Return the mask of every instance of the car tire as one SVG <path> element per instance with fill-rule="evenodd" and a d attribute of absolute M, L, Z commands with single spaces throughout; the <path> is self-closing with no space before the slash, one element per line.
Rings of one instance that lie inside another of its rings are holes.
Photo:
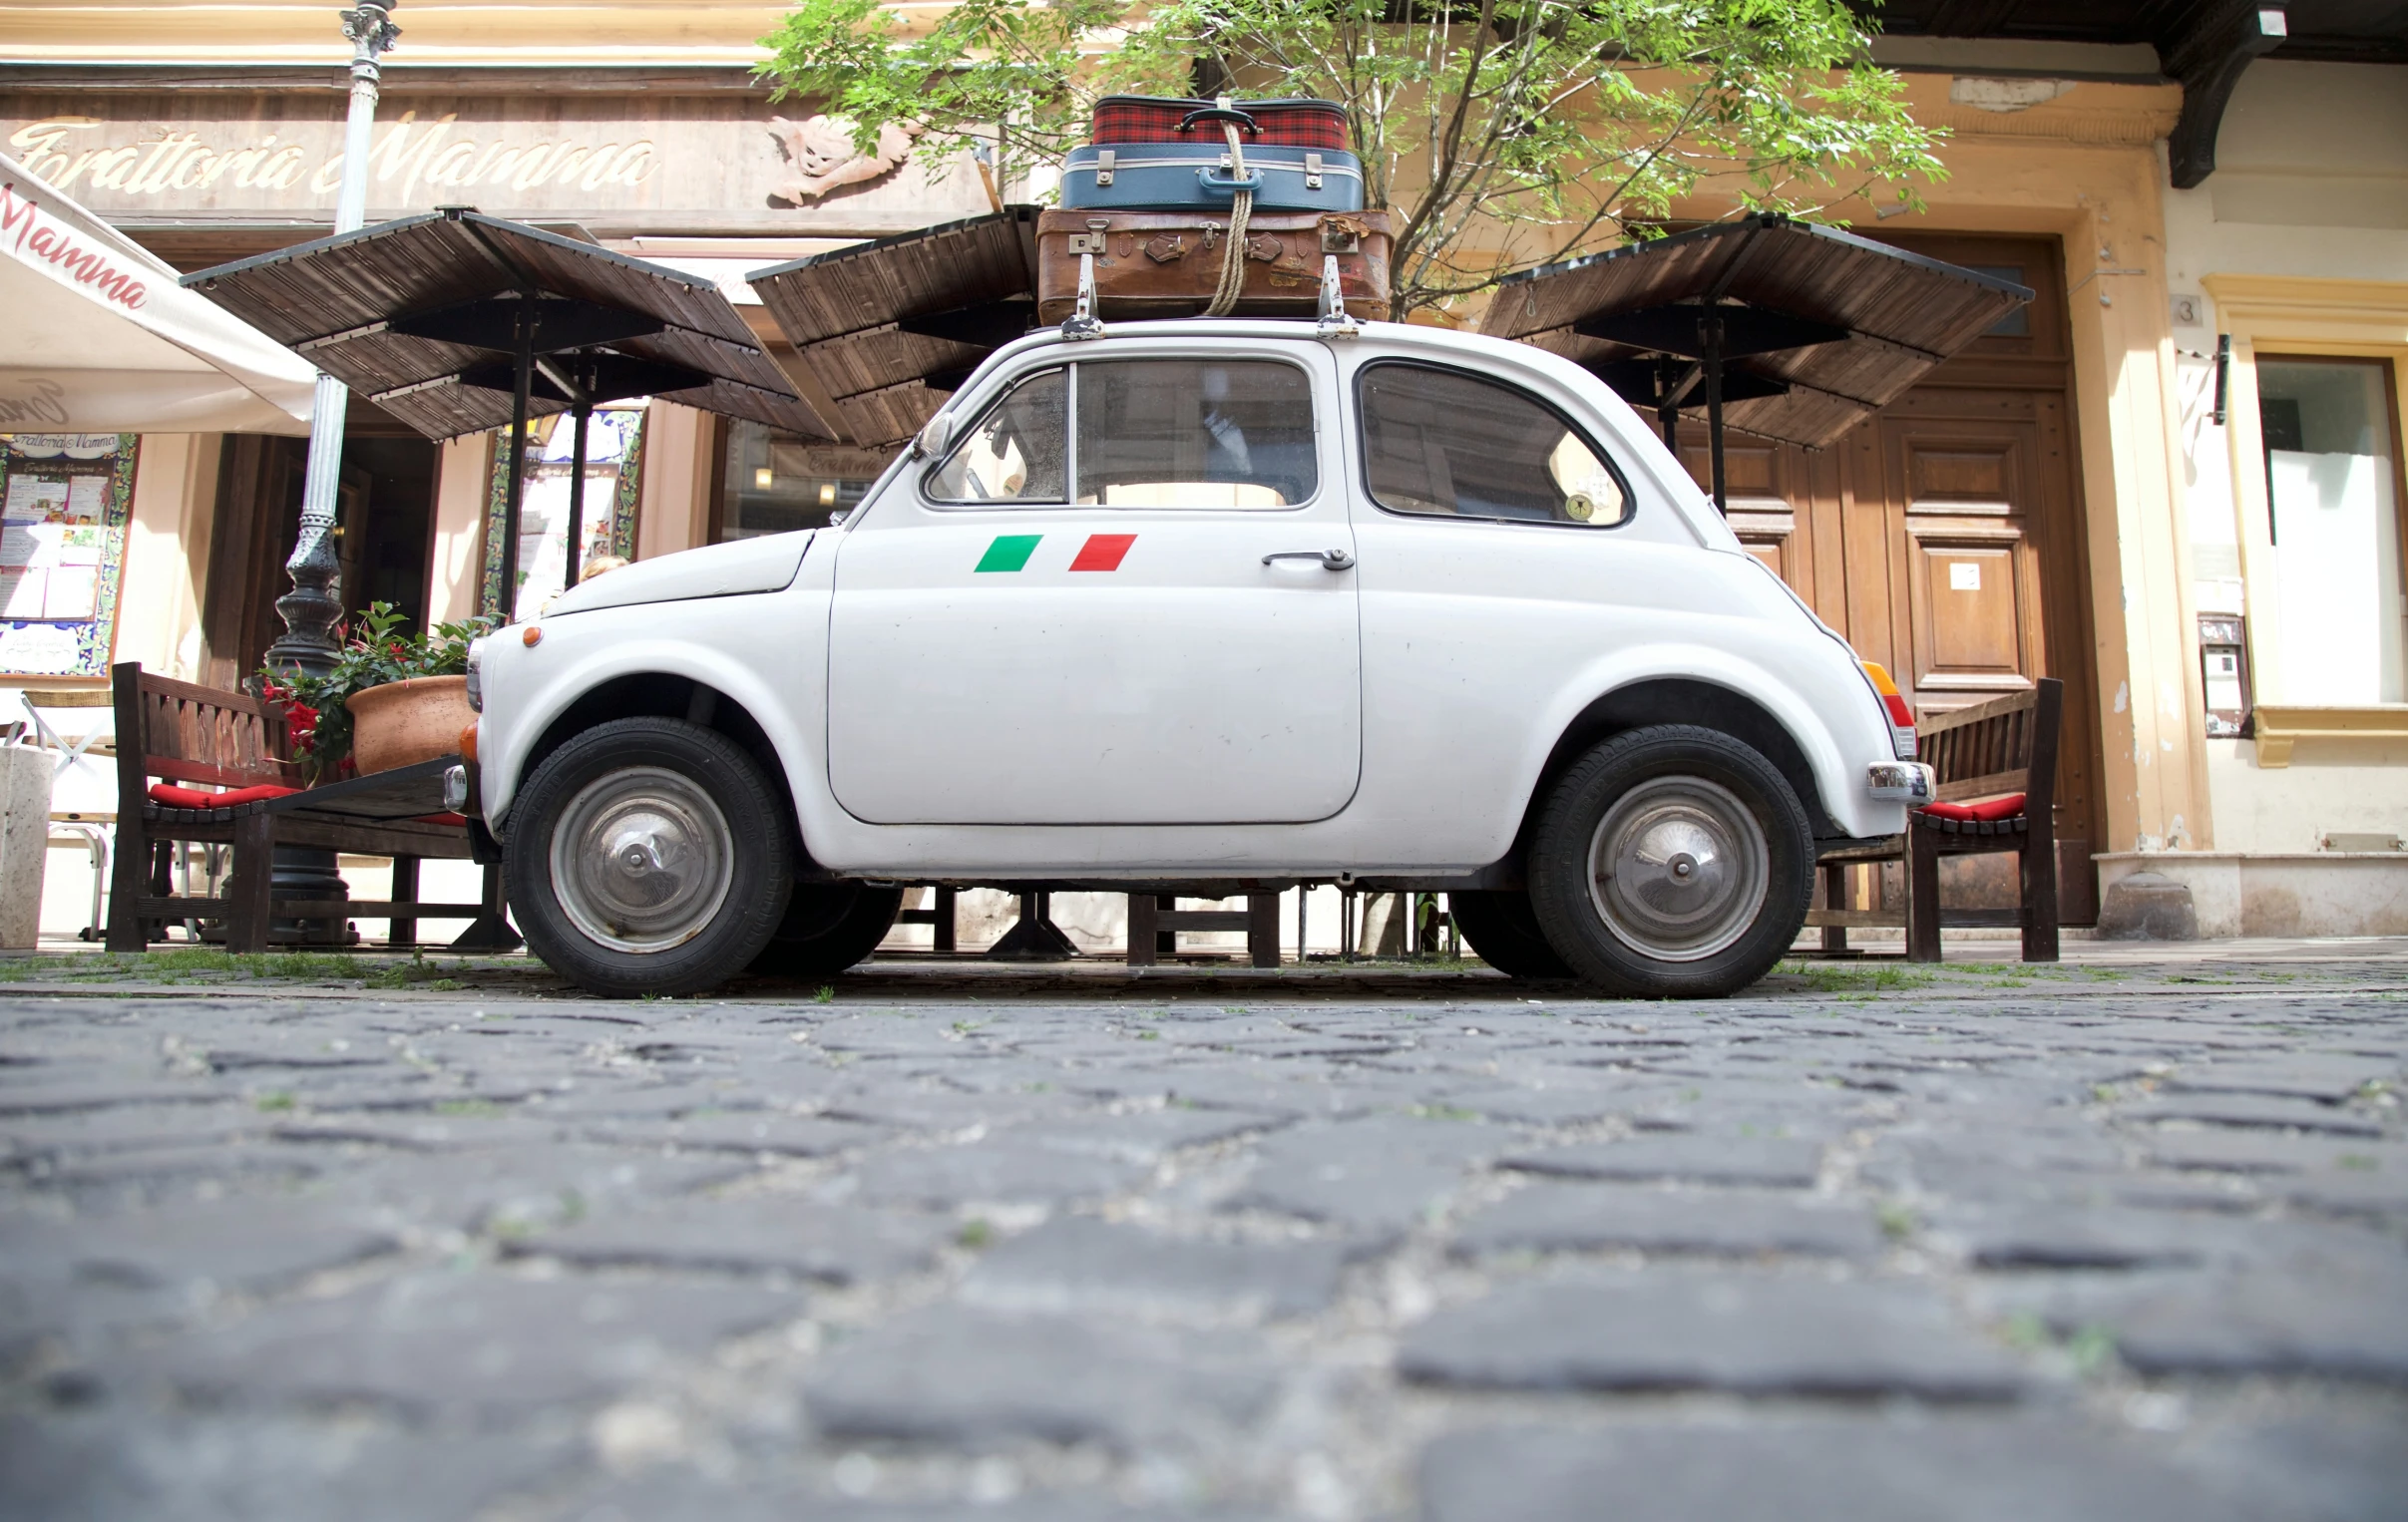
<path fill-rule="evenodd" d="M 794 978 L 821 978 L 835 975 L 867 958 L 891 930 L 901 909 L 903 892 L 900 888 L 876 888 L 856 881 L 830 884 L 800 884 L 794 885 L 784 918 L 747 970 L 759 975 Z"/>
<path fill-rule="evenodd" d="M 610 721 L 577 735 L 545 758 L 525 782 L 507 820 L 506 871 L 511 904 L 531 950 L 571 982 L 603 997 L 686 994 L 715 987 L 753 962 L 785 917 L 797 852 L 784 803 L 758 763 L 723 734 L 675 719 L 640 717 Z"/>
<path fill-rule="evenodd" d="M 1550 946 L 1582 979 L 1611 992 L 1641 997 L 1719 997 L 1753 984 L 1786 953 L 1804 925 L 1810 895 L 1814 857 L 1808 817 L 1782 773 L 1753 748 L 1717 730 L 1667 724 L 1634 730 L 1597 746 L 1559 779 L 1546 799 L 1534 836 L 1528 870 L 1532 908 Z"/>
<path fill-rule="evenodd" d="M 1506 891 L 1449 892 L 1449 911 L 1463 940 L 1480 958 L 1495 969 L 1515 979 L 1564 981 L 1574 979 L 1575 973 L 1545 939 L 1526 893 Z"/>

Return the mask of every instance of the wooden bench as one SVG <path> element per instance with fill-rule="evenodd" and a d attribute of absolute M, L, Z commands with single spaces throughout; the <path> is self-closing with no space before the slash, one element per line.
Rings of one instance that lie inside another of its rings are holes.
<path fill-rule="evenodd" d="M 229 951 L 265 951 L 273 920 L 386 919 L 392 946 L 412 945 L 421 919 L 470 919 L 475 922 L 452 950 L 505 950 L 520 943 L 504 919 L 499 865 L 487 862 L 481 904 L 426 903 L 417 899 L 418 864 L 425 859 L 474 859 L 469 826 L 443 814 L 442 780 L 453 756 L 303 791 L 281 716 L 259 699 L 151 675 L 130 661 L 113 666 L 120 804 L 106 945 L 112 952 L 142 951 L 160 922 L 204 919 L 225 921 Z M 382 901 L 276 898 L 272 886 L 273 854 L 279 845 L 392 858 L 395 897 Z M 223 898 L 177 896 L 169 890 L 170 843 L 230 844 L 233 858 Z M 151 779 L 228 790 L 295 789 L 227 806 L 178 807 L 154 798 Z"/>
<path fill-rule="evenodd" d="M 1176 955 L 1176 934 L 1181 931 L 1239 931 L 1246 934 L 1249 961 L 1255 967 L 1278 967 L 1280 959 L 1277 894 L 1247 894 L 1245 910 L 1177 910 L 1175 896 L 1142 893 L 1127 895 L 1127 965 L 1154 966 L 1162 954 Z"/>
<path fill-rule="evenodd" d="M 1935 768 L 1936 802 L 1949 805 L 2021 794 L 2020 810 L 1995 819 L 1957 819 L 1919 809 L 1910 813 L 1905 835 L 1821 857 L 1821 903 L 1809 911 L 1807 925 L 1822 928 L 1825 951 L 1844 951 L 1849 927 L 1904 927 L 1908 961 L 1940 961 L 1942 923 L 1964 926 L 1998 922 L 1982 910 L 1941 913 L 1938 864 L 1941 857 L 2012 852 L 2019 856 L 2018 903 L 2010 921 L 2021 929 L 2024 961 L 2054 961 L 2059 958 L 2058 892 L 2053 802 L 2064 685 L 2056 678 L 2041 678 L 2033 689 L 1932 717 L 1919 726 L 1918 758 Z M 1907 879 L 1904 910 L 1852 910 L 1844 902 L 1850 866 L 1904 861 Z"/>

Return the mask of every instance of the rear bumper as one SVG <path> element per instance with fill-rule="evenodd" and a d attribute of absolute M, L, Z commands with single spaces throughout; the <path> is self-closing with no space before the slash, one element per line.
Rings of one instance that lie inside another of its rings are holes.
<path fill-rule="evenodd" d="M 1866 795 L 1874 800 L 1902 804 L 1913 807 L 1930 803 L 1935 795 L 1935 774 L 1930 766 L 1918 762 L 1893 761 L 1870 764 L 1866 769 Z"/>

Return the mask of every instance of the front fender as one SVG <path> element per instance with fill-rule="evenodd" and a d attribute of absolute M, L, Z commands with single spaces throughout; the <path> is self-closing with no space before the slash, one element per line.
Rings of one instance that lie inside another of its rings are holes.
<path fill-rule="evenodd" d="M 824 684 L 825 595 L 793 591 L 603 609 L 539 620 L 523 628 L 541 630 L 538 643 L 526 646 L 520 627 L 501 631 L 482 671 L 485 708 L 478 732 L 483 807 L 496 836 L 506 835 L 511 804 L 544 737 L 580 699 L 620 678 L 644 675 L 677 677 L 706 685 L 752 714 L 776 752 L 789 790 L 807 773 L 818 744 L 798 716 L 820 712 L 819 690 Z M 764 659 L 763 651 L 779 651 L 781 658 Z"/>

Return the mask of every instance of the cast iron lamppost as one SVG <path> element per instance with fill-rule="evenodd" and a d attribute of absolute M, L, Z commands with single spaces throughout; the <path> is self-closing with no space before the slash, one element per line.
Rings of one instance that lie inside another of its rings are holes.
<path fill-rule="evenodd" d="M 315 382 L 313 415 L 296 547 L 286 567 L 294 588 L 275 604 L 287 631 L 265 651 L 269 664 L 319 673 L 332 669 L 338 653 L 332 631 L 342 612 L 338 557 L 333 542 L 348 387 L 321 370 Z M 342 14 L 341 29 L 354 46 L 342 175 L 334 227 L 336 235 L 357 230 L 364 222 L 369 160 L 380 76 L 378 57 L 396 44 L 400 32 L 389 17 L 394 0 L 365 0 Z"/>
<path fill-rule="evenodd" d="M 332 630 L 342 613 L 339 559 L 333 540 L 348 390 L 344 383 L 320 370 L 315 382 L 312 421 L 296 547 L 286 567 L 294 588 L 275 603 L 287 631 L 264 652 L 271 667 L 321 674 L 334 668 L 339 653 Z M 390 21 L 391 0 L 365 0 L 340 14 L 343 32 L 354 46 L 343 164 L 334 230 L 338 236 L 364 224 L 369 162 L 380 75 L 377 58 L 396 44 L 400 30 Z M 349 898 L 334 852 L 317 848 L 277 847 L 271 870 L 272 892 L 279 896 L 318 900 Z M 344 940 L 345 922 L 337 920 L 321 935 L 315 922 L 282 922 L 280 928 L 307 941 Z"/>

